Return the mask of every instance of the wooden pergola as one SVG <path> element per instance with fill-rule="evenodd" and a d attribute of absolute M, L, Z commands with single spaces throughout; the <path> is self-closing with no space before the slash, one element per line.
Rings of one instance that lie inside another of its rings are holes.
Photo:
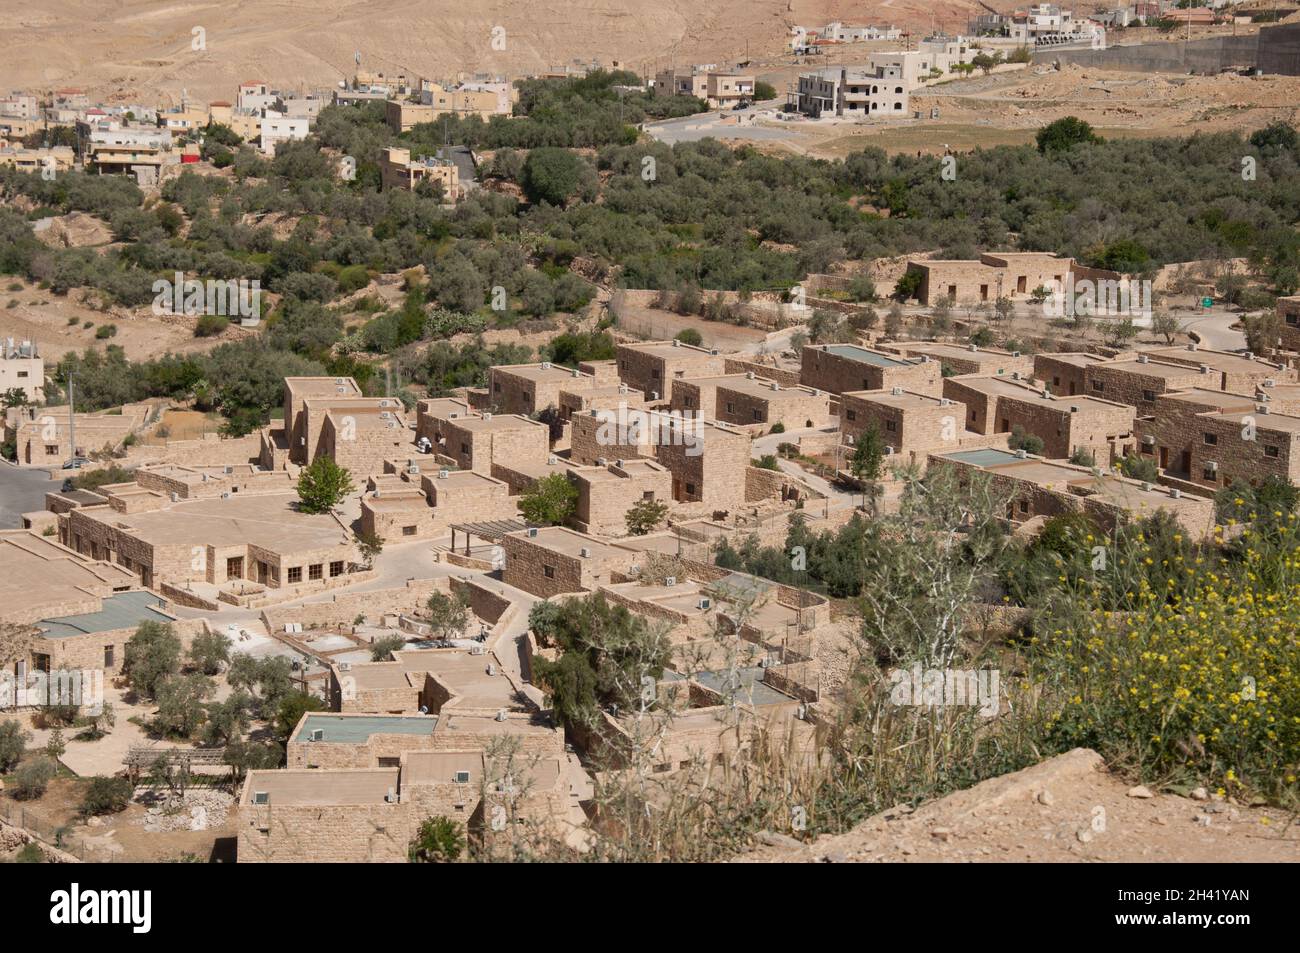
<path fill-rule="evenodd" d="M 465 535 L 464 555 L 470 556 L 472 538 L 477 537 L 487 542 L 499 545 L 504 535 L 528 529 L 528 524 L 519 519 L 507 519 L 451 524 L 451 543 L 450 550 L 454 553 L 456 546 L 456 535 L 458 531 Z"/>

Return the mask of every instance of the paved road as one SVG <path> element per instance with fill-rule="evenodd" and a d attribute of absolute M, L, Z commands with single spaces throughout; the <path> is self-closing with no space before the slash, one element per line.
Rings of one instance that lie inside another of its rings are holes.
<path fill-rule="evenodd" d="M 44 509 L 44 496 L 46 492 L 58 489 L 62 484 L 61 479 L 51 479 L 48 471 L 37 469 L 22 469 L 0 460 L 0 529 L 22 528 L 22 513 Z"/>
<path fill-rule="evenodd" d="M 1240 321 L 1240 315 L 1220 310 L 1212 309 L 1185 322 L 1185 329 L 1197 338 L 1200 344 L 1208 349 L 1226 351 L 1238 351 L 1246 348 L 1246 339 L 1243 332 L 1231 329 L 1231 325 Z"/>
<path fill-rule="evenodd" d="M 763 118 L 772 118 L 780 100 L 773 100 L 742 111 L 724 110 L 715 110 L 677 119 L 645 124 L 646 132 L 655 139 L 673 145 L 682 142 L 698 141 L 706 138 L 729 139 L 742 139 L 758 141 L 785 141 L 797 139 L 799 135 L 795 129 L 747 122 L 743 125 L 725 123 L 725 119 L 763 114 Z"/>

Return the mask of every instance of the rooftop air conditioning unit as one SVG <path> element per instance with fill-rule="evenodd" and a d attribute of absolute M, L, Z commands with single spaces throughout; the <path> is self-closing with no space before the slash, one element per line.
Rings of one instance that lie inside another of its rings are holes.
<path fill-rule="evenodd" d="M 1263 415 L 1267 415 L 1271 413 L 1270 409 L 1267 404 L 1259 404 L 1256 409 L 1258 413 Z"/>
<path fill-rule="evenodd" d="M 719 354 L 719 350 L 716 348 L 709 349 L 709 354 L 712 356 L 716 356 Z"/>
<path fill-rule="evenodd" d="M 1142 486 L 1143 490 L 1147 492 L 1152 491 L 1152 483 L 1145 481 L 1143 481 Z"/>
<path fill-rule="evenodd" d="M 698 602 L 698 608 L 702 610 L 707 610 L 711 608 L 711 600 L 707 597 L 701 597 Z"/>
<path fill-rule="evenodd" d="M 1177 499 L 1181 498 L 1182 492 L 1178 488 L 1174 488 L 1170 490 L 1170 498 Z"/>
<path fill-rule="evenodd" d="M 1205 467 L 1208 471 L 1213 472 L 1217 472 L 1218 467 L 1217 462 L 1213 461 L 1206 461 Z"/>
<path fill-rule="evenodd" d="M 386 420 L 391 419 L 392 414 L 388 411 L 380 411 L 380 419 Z"/>
<path fill-rule="evenodd" d="M 343 385 L 346 383 L 346 379 L 342 377 L 337 377 L 335 381 L 336 385 Z"/>
<path fill-rule="evenodd" d="M 495 720 L 499 722 L 503 722 L 507 721 L 507 711 L 504 709 L 499 709 L 496 714 Z"/>
<path fill-rule="evenodd" d="M 448 415 L 448 419 L 458 419 L 459 415 L 457 412 L 450 412 Z"/>
<path fill-rule="evenodd" d="M 485 421 L 492 419 L 492 413 L 488 412 L 484 412 L 482 417 Z"/>
<path fill-rule="evenodd" d="M 781 386 L 779 382 L 773 381 L 771 384 L 771 389 L 774 391 L 781 391 Z"/>
<path fill-rule="evenodd" d="M 346 388 L 344 387 L 337 387 L 336 392 L 340 394 L 346 393 Z"/>
<path fill-rule="evenodd" d="M 420 468 L 418 464 L 412 464 L 407 467 L 407 474 L 419 474 Z"/>
<path fill-rule="evenodd" d="M 489 663 L 486 667 L 485 671 L 488 676 L 495 676 L 497 673 L 495 664 Z"/>
<path fill-rule="evenodd" d="M 475 644 L 470 650 L 470 655 L 483 655 L 485 652 L 484 646 L 480 644 Z"/>
<path fill-rule="evenodd" d="M 340 671 L 350 671 L 351 663 L 346 661 L 338 662 L 338 667 Z"/>
<path fill-rule="evenodd" d="M 951 405 L 951 400 L 945 397 L 941 397 L 939 400 L 941 407 L 947 407 Z"/>
<path fill-rule="evenodd" d="M 979 349 L 977 344 L 971 343 L 968 348 L 970 352 L 977 352 Z"/>
<path fill-rule="evenodd" d="M 884 454 L 887 456 L 895 454 L 895 448 L 887 444 L 884 449 Z"/>
<path fill-rule="evenodd" d="M 1255 355 L 1254 356 L 1253 352 L 1248 350 L 1242 353 L 1244 357 L 1249 360 L 1253 360 Z"/>
<path fill-rule="evenodd" d="M 547 461 L 548 465 L 553 466 L 558 463 L 558 457 L 553 454 L 549 454 Z"/>
<path fill-rule="evenodd" d="M 756 378 L 755 372 L 750 371 L 745 373 L 746 379 L 752 380 Z"/>
<path fill-rule="evenodd" d="M 665 586 L 671 587 L 677 585 L 677 580 L 675 576 L 667 576 L 665 579 Z"/>
<path fill-rule="evenodd" d="M 388 407 L 392 406 L 388 399 L 381 399 L 379 403 L 379 407 Z"/>
<path fill-rule="evenodd" d="M 470 781 L 470 771 L 456 771 L 453 777 L 454 783 L 463 784 L 468 784 Z"/>
<path fill-rule="evenodd" d="M 1138 363 L 1145 364 L 1149 363 L 1149 355 L 1145 354 L 1140 354 L 1138 357 Z"/>
<path fill-rule="evenodd" d="M 385 796 L 385 803 L 396 803 L 398 799 L 396 792 L 393 788 L 390 787 Z"/>
<path fill-rule="evenodd" d="M 173 490 L 170 495 L 171 502 L 175 503 L 179 501 L 179 494 Z"/>
<path fill-rule="evenodd" d="M 1196 342 L 1192 342 L 1187 345 L 1187 350 L 1194 351 L 1198 350 L 1198 346 Z"/>
<path fill-rule="evenodd" d="M 1142 444 L 1146 446 L 1152 446 L 1156 443 L 1155 436 L 1147 434 L 1142 436 Z"/>
<path fill-rule="evenodd" d="M 438 479 L 447 479 L 449 476 L 449 469 L 440 469 L 438 473 Z"/>
<path fill-rule="evenodd" d="M 538 529 L 535 527 L 529 527 L 527 530 L 527 534 L 529 538 L 533 538 L 537 537 L 538 533 Z"/>
<path fill-rule="evenodd" d="M 580 548 L 580 558 L 590 558 L 592 554 L 589 547 L 584 546 Z"/>
<path fill-rule="evenodd" d="M 1016 457 L 1023 459 L 1027 458 L 1028 454 L 1024 449 L 1017 449 L 1015 452 Z"/>
<path fill-rule="evenodd" d="M 226 499 L 230 498 L 232 494 L 228 490 L 221 493 L 221 499 Z"/>
<path fill-rule="evenodd" d="M 310 741 L 315 742 L 322 741 L 324 736 L 323 729 L 315 728 L 310 730 Z"/>
<path fill-rule="evenodd" d="M 1013 380 L 1020 380 L 1020 373 L 1017 371 L 1013 371 L 1012 376 Z"/>
<path fill-rule="evenodd" d="M 1210 367 L 1206 364 L 1199 364 L 1199 372 L 1202 374 L 1208 374 L 1210 371 Z"/>
<path fill-rule="evenodd" d="M 1261 382 L 1261 387 L 1271 388 L 1274 386 L 1275 382 L 1271 379 L 1266 379 Z"/>
<path fill-rule="evenodd" d="M 223 469 L 225 474 L 233 474 L 233 466 L 227 466 Z"/>
<path fill-rule="evenodd" d="M 676 339 L 675 338 L 672 342 L 672 346 L 677 347 L 681 345 L 680 341 Z"/>
<path fill-rule="evenodd" d="M 659 391 L 651 391 L 651 400 L 659 400 Z"/>
<path fill-rule="evenodd" d="M 552 366 L 550 362 L 542 362 L 540 367 L 544 370 L 550 370 Z"/>
<path fill-rule="evenodd" d="M 622 395 L 629 394 L 629 389 L 626 384 L 619 384 L 619 393 Z"/>
<path fill-rule="evenodd" d="M 904 392 L 903 388 L 896 386 L 891 389 L 891 396 L 903 396 Z"/>
<path fill-rule="evenodd" d="M 596 461 L 596 465 L 603 467 L 608 465 L 608 459 L 600 456 Z"/>
<path fill-rule="evenodd" d="M 1078 413 L 1080 409 L 1078 405 L 1070 405 L 1070 413 Z"/>
<path fill-rule="evenodd" d="M 1021 357 L 1021 352 L 1018 350 L 1012 352 L 1012 356 L 1017 358 Z"/>

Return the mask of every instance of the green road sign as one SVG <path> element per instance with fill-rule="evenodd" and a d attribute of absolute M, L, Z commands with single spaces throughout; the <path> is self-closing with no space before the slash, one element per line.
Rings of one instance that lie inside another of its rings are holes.
<path fill-rule="evenodd" d="M 1213 299 L 1207 296 L 1202 299 L 1202 304 L 1204 308 L 1211 308 L 1213 303 Z"/>

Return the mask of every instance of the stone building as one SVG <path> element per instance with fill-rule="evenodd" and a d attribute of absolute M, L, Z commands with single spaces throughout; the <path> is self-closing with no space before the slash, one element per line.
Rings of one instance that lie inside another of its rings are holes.
<path fill-rule="evenodd" d="M 627 534 L 626 515 L 633 505 L 644 500 L 672 503 L 673 476 L 666 467 L 654 460 L 630 459 L 615 462 L 607 466 L 572 469 L 568 476 L 578 489 L 578 500 L 574 518 L 578 529 L 589 534 L 604 536 L 622 536 Z"/>
<path fill-rule="evenodd" d="M 1297 372 L 1295 368 L 1272 362 L 1248 353 L 1228 352 L 1204 348 L 1193 342 L 1183 347 L 1143 348 L 1140 353 L 1153 360 L 1198 368 L 1206 366 L 1217 380 L 1213 386 L 1224 391 L 1248 392 L 1267 380 L 1276 383 L 1297 381 Z"/>
<path fill-rule="evenodd" d="M 965 345 L 941 342 L 900 342 L 883 346 L 882 350 L 897 353 L 910 358 L 925 356 L 940 363 L 942 372 L 952 375 L 1019 376 L 1025 379 L 1035 374 L 1034 357 L 995 348 L 983 348 L 973 344 Z"/>
<path fill-rule="evenodd" d="M 1179 490 L 1116 476 L 1104 471 L 1002 450 L 988 448 L 931 456 L 930 467 L 952 467 L 961 472 L 980 472 L 988 475 L 994 491 L 1007 494 L 1009 500 L 1007 518 L 1014 524 L 1021 524 L 1037 518 L 1082 512 L 1092 517 L 1105 532 L 1121 522 L 1148 518 L 1161 511 L 1171 514 L 1192 538 L 1201 539 L 1213 532 L 1215 507 L 1211 500 L 1184 494 Z"/>
<path fill-rule="evenodd" d="M 1000 296 L 1014 299 L 1029 296 L 1038 288 L 1064 287 L 1068 276 L 1075 268 L 1073 259 L 1060 257 L 1049 253 L 1027 252 L 981 254 L 978 260 L 916 260 L 907 262 L 907 271 L 920 273 L 920 281 L 916 296 L 919 304 L 933 307 L 941 298 L 953 303 L 995 302 Z"/>
<path fill-rule="evenodd" d="M 941 396 L 941 368 L 939 363 L 924 356 L 914 360 L 851 344 L 831 344 L 827 345 L 806 345 L 802 350 L 801 382 L 805 386 L 839 395 L 847 391 L 890 389 L 900 387 L 912 392 Z"/>
<path fill-rule="evenodd" d="M 1255 486 L 1272 476 L 1300 483 L 1300 416 L 1275 411 L 1269 398 L 1269 388 L 1262 388 L 1254 395 L 1242 395 L 1198 388 L 1159 396 L 1153 414 L 1137 421 L 1138 452 L 1149 457 L 1168 475 L 1213 491 L 1238 481 Z"/>
<path fill-rule="evenodd" d="M 781 423 L 787 429 L 828 426 L 833 420 L 830 394 L 802 385 L 791 387 L 785 386 L 774 380 L 760 378 L 752 372 L 704 378 L 688 378 L 675 382 L 671 408 L 702 413 L 705 418 L 724 422 L 741 427 L 752 433 L 764 433 L 774 424 Z"/>
<path fill-rule="evenodd" d="M 1106 363 L 1109 359 L 1101 355 L 1084 352 L 1037 353 L 1033 359 L 1033 377 L 1040 381 L 1056 396 L 1071 396 L 1088 392 L 1087 369 L 1096 364 Z"/>
<path fill-rule="evenodd" d="M 562 527 L 542 527 L 506 534 L 500 542 L 505 552 L 505 567 L 502 579 L 507 584 L 545 598 L 563 593 L 590 592 L 611 580 L 611 573 L 625 573 L 637 560 L 638 552 Z"/>
<path fill-rule="evenodd" d="M 1166 392 L 1198 388 L 1221 389 L 1221 376 L 1214 375 L 1207 364 L 1204 368 L 1151 360 L 1148 355 L 1142 354 L 1131 360 L 1120 360 L 1088 365 L 1084 369 L 1086 388 L 1083 393 L 1090 396 L 1125 403 L 1135 408 L 1139 416 L 1149 415 L 1154 409 L 1157 397 Z"/>
<path fill-rule="evenodd" d="M 671 385 L 673 381 L 684 378 L 716 376 L 724 373 L 725 360 L 717 350 L 694 346 L 675 340 L 618 345 L 617 352 L 619 375 L 623 382 L 641 391 L 650 402 L 668 402 L 671 398 Z"/>
<path fill-rule="evenodd" d="M 892 456 L 904 463 L 925 465 L 928 454 L 956 449 L 966 445 L 971 439 L 979 440 L 980 434 L 965 428 L 966 410 L 963 404 L 948 398 L 906 392 L 901 387 L 888 390 L 847 392 L 841 396 L 841 431 L 847 444 L 855 445 L 864 434 L 874 427 Z"/>
<path fill-rule="evenodd" d="M 445 422 L 442 453 L 459 468 L 490 475 L 494 462 L 508 463 L 523 460 L 545 460 L 550 452 L 550 435 L 548 426 L 523 416 L 510 414 L 503 415 L 484 412 L 481 416 L 459 418 Z"/>
<path fill-rule="evenodd" d="M 973 375 L 946 378 L 943 383 L 944 395 L 966 407 L 965 428 L 983 434 L 1011 433 L 1018 428 L 1043 440 L 1043 454 L 1050 458 L 1068 458 L 1077 450 L 1088 453 L 1098 462 L 1109 463 L 1113 456 L 1120 456 L 1131 441 L 1135 411 L 1131 405 L 1082 395 L 1062 399 L 1018 381 L 1002 378 Z"/>
<path fill-rule="evenodd" d="M 321 415 L 321 424 L 313 458 L 327 457 L 351 473 L 355 481 L 363 479 L 378 468 L 383 460 L 411 448 L 411 433 L 399 400 L 379 398 L 347 403 L 343 407 L 331 406 Z M 316 412 L 317 401 L 306 401 L 308 419 Z"/>
<path fill-rule="evenodd" d="M 425 453 L 444 446 L 447 422 L 471 416 L 479 416 L 468 402 L 459 398 L 444 397 L 421 400 L 417 404 L 416 431 L 417 443 L 425 447 Z"/>
<path fill-rule="evenodd" d="M 440 469 L 422 474 L 419 484 L 400 480 L 377 483 L 375 490 L 362 497 L 361 522 L 363 530 L 394 541 L 409 539 L 437 539 L 449 534 L 451 524 L 504 518 L 514 515 L 515 505 L 510 501 L 508 484 L 480 472 Z"/>
<path fill-rule="evenodd" d="M 298 495 L 292 492 L 223 495 L 219 497 L 172 501 L 164 494 L 133 483 L 104 486 L 99 491 L 110 498 L 107 506 L 78 507 L 60 516 L 59 538 L 77 552 L 120 565 L 139 577 L 145 588 L 185 587 L 192 582 L 220 587 L 239 579 L 261 586 L 308 591 L 345 583 L 357 567 L 350 529 L 334 513 L 311 515 L 297 510 Z"/>
<path fill-rule="evenodd" d="M 540 363 L 494 366 L 489 369 L 489 400 L 494 410 L 499 413 L 530 416 L 549 407 L 559 408 L 561 391 L 566 391 L 572 394 L 580 394 L 597 385 L 595 377 L 577 370 L 546 362 Z"/>
<path fill-rule="evenodd" d="M 745 480 L 740 477 L 750 465 L 752 440 L 748 434 L 724 424 L 698 420 L 684 422 L 673 420 L 662 430 L 655 454 L 656 459 L 672 473 L 672 498 L 680 504 L 699 504 L 692 509 L 703 511 L 728 511 L 742 507 L 746 500 Z"/>
<path fill-rule="evenodd" d="M 534 763 L 515 764 L 480 747 L 461 750 L 406 750 L 399 755 L 397 767 L 260 770 L 249 772 L 238 800 L 238 862 L 319 862 L 348 863 L 407 862 L 409 846 L 424 819 L 441 816 L 460 822 L 467 830 L 491 838 L 515 823 L 556 824 L 567 815 L 569 791 L 561 754 L 544 757 Z"/>
<path fill-rule="evenodd" d="M 4 436 L 15 444 L 16 462 L 21 467 L 60 467 L 75 456 L 86 457 L 92 453 L 117 450 L 126 438 L 144 426 L 152 416 L 153 408 L 144 402 L 123 405 L 120 413 L 70 413 L 68 406 L 11 408 L 5 414 Z"/>

